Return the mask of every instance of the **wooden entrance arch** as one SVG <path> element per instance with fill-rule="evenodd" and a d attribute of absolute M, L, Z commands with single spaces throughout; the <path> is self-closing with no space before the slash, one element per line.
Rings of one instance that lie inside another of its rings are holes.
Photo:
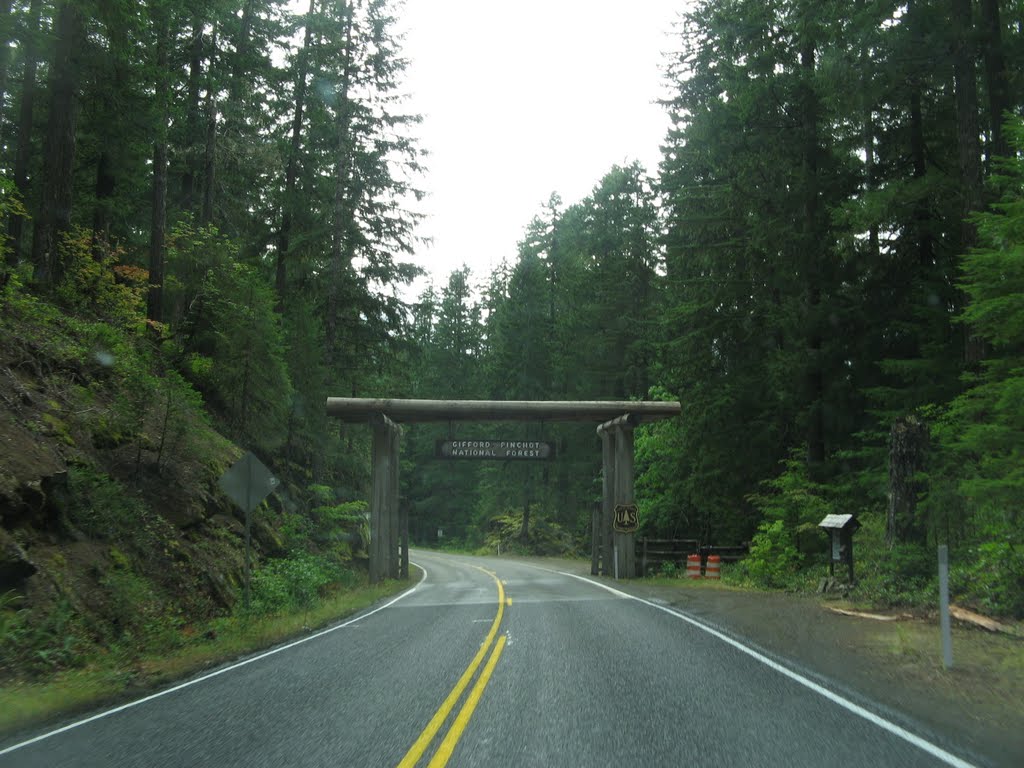
<path fill-rule="evenodd" d="M 373 430 L 372 494 L 370 500 L 370 578 L 373 582 L 407 575 L 407 563 L 403 562 L 406 548 L 399 549 L 400 532 L 406 529 L 406 521 L 400 519 L 398 496 L 399 447 L 402 423 L 470 421 L 556 421 L 599 422 L 597 429 L 602 441 L 603 495 L 602 507 L 592 518 L 592 572 L 630 579 L 635 573 L 634 536 L 627 525 L 615 525 L 616 509 L 624 520 L 634 502 L 634 428 L 645 421 L 675 417 L 682 411 L 680 402 L 630 401 L 517 401 L 327 398 L 326 415 L 348 422 L 367 422 Z"/>

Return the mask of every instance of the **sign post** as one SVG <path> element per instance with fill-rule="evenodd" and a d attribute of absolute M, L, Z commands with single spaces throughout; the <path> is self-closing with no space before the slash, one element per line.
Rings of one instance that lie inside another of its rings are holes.
<path fill-rule="evenodd" d="M 948 545 L 939 545 L 938 550 L 938 566 L 940 601 L 940 627 L 944 668 L 949 669 L 953 666 L 950 617 L 949 608 L 949 578 Z"/>
<path fill-rule="evenodd" d="M 615 452 L 614 458 L 615 488 L 614 524 L 613 540 L 617 545 L 616 562 L 620 576 L 629 579 L 636 577 L 635 554 L 635 532 L 637 528 L 637 508 L 634 502 L 634 431 L 632 425 L 627 422 L 616 425 Z"/>
<path fill-rule="evenodd" d="M 602 505 L 599 531 L 600 539 L 601 556 L 600 571 L 602 575 L 611 575 L 615 572 L 612 566 L 614 553 L 613 548 L 613 528 L 615 485 L 614 462 L 614 431 L 598 429 L 598 433 L 601 440 L 602 450 Z"/>
<path fill-rule="evenodd" d="M 831 538 L 831 558 L 829 564 L 829 572 L 831 577 L 835 576 L 836 566 L 847 565 L 849 585 L 854 583 L 853 534 L 859 529 L 860 524 L 852 514 L 829 514 L 817 525 L 828 531 Z"/>
<path fill-rule="evenodd" d="M 231 500 L 245 513 L 245 543 L 244 604 L 247 610 L 250 605 L 251 561 L 251 512 L 278 486 L 279 481 L 252 452 L 247 452 L 219 478 L 218 485 Z"/>

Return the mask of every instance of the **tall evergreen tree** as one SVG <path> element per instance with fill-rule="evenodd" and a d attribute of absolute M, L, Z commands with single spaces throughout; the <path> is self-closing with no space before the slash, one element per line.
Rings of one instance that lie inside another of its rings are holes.
<path fill-rule="evenodd" d="M 70 230 L 72 211 L 72 193 L 78 107 L 78 58 L 85 43 L 86 29 L 82 5 L 74 0 L 65 0 L 58 5 L 54 31 L 55 43 L 49 82 L 49 116 L 43 155 L 45 163 L 39 202 L 39 210 L 35 218 L 32 247 L 32 261 L 36 280 L 46 286 L 56 286 L 63 278 L 63 267 L 59 253 L 61 237 Z"/>

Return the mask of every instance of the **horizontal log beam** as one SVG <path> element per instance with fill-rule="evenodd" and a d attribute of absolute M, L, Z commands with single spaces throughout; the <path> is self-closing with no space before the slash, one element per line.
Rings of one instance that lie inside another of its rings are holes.
<path fill-rule="evenodd" d="M 683 410 L 679 402 L 643 401 L 517 401 L 339 398 L 332 397 L 326 400 L 326 415 L 351 422 L 365 421 L 377 412 L 398 423 L 464 421 L 607 421 L 628 413 L 636 422 L 675 417 Z"/>
<path fill-rule="evenodd" d="M 381 426 L 391 431 L 401 435 L 401 427 L 385 414 L 380 412 L 373 412 L 366 417 L 372 426 Z"/>
<path fill-rule="evenodd" d="M 596 428 L 599 434 L 604 431 L 621 427 L 631 429 L 639 425 L 640 419 L 631 411 L 601 424 Z"/>

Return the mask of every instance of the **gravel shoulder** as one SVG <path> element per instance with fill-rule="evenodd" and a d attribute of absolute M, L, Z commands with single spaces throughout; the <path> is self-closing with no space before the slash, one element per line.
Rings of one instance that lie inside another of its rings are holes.
<path fill-rule="evenodd" d="M 838 614 L 829 607 L 851 607 L 833 598 L 739 589 L 716 582 L 656 578 L 619 581 L 590 575 L 590 561 L 543 558 L 515 558 L 532 564 L 591 578 L 636 596 L 676 608 L 762 650 L 802 672 L 825 681 L 852 699 L 866 699 L 884 708 L 897 720 L 909 718 L 988 759 L 993 765 L 1024 766 L 1024 638 L 957 625 L 953 629 L 954 667 L 943 669 L 937 617 L 916 617 L 894 611 L 888 621 Z"/>

